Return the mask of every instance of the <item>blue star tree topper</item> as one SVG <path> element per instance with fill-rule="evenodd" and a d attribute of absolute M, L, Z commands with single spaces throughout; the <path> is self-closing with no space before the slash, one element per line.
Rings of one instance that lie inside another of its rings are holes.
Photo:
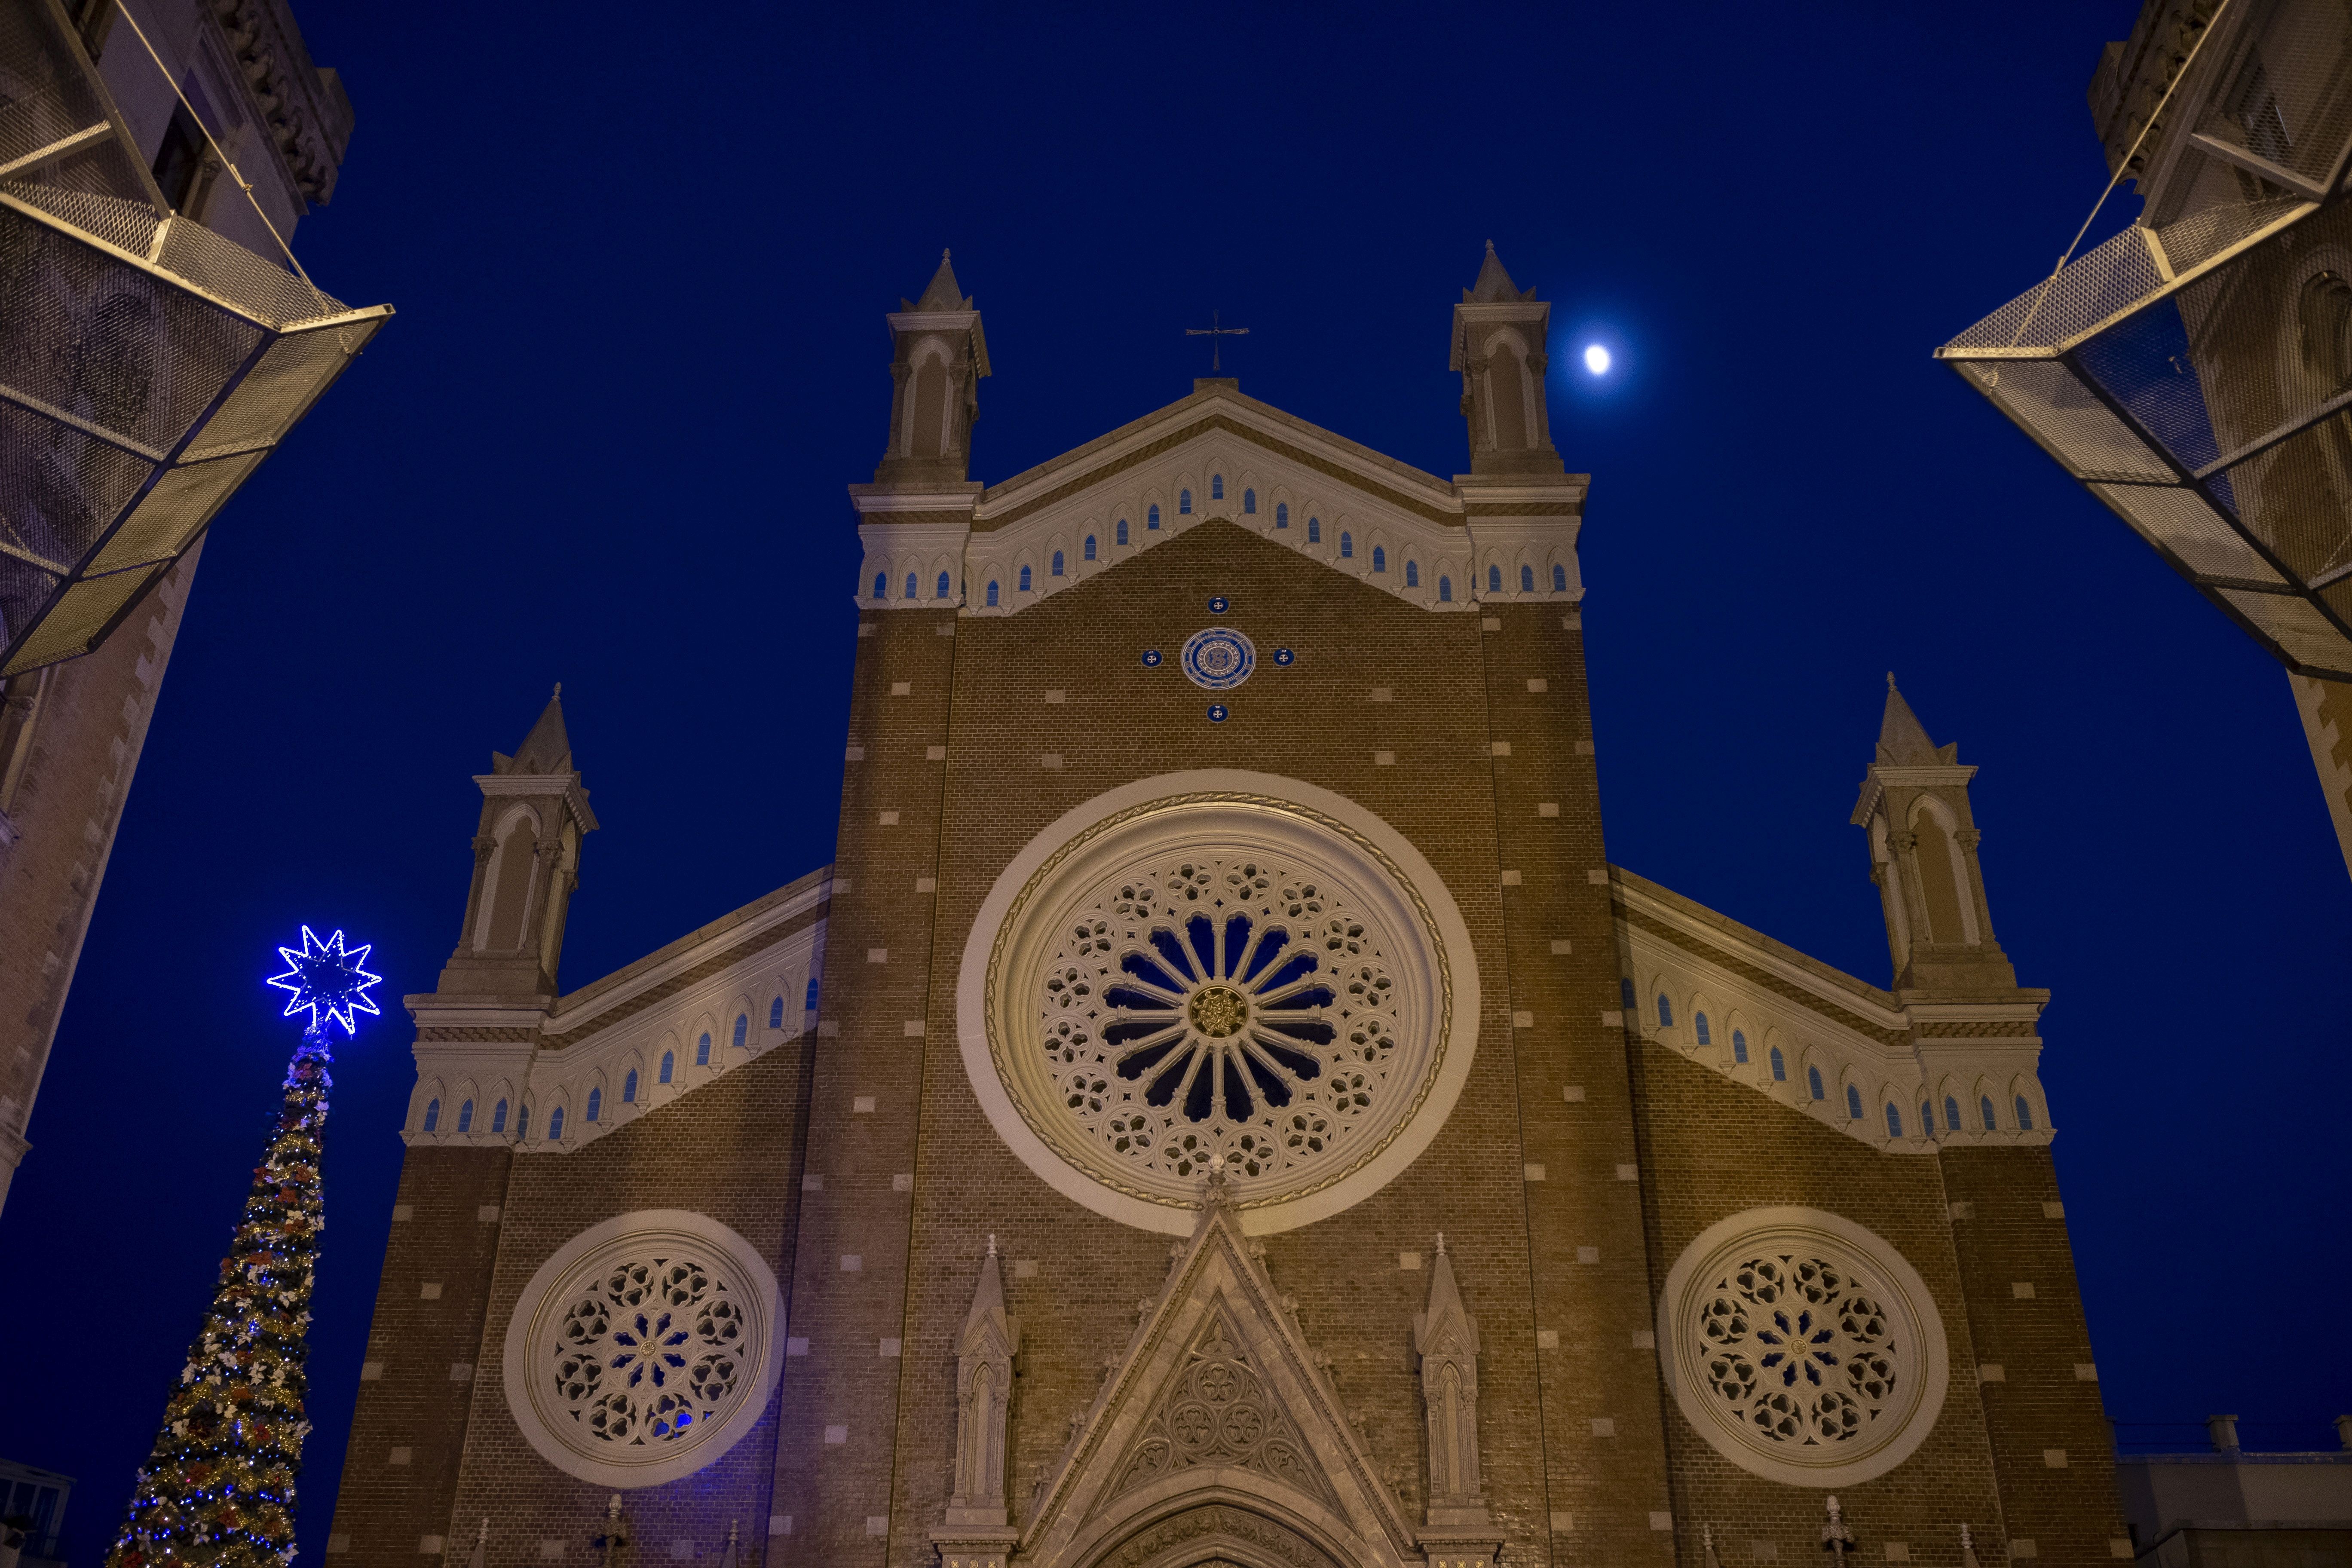
<path fill-rule="evenodd" d="M 289 967 L 285 973 L 269 978 L 266 984 L 291 993 L 283 1016 L 307 1011 L 310 1016 L 305 1033 L 321 1033 L 330 1021 L 341 1025 L 348 1037 L 355 1033 L 355 1012 L 380 1016 L 380 1010 L 365 993 L 383 979 L 363 967 L 373 944 L 362 944 L 346 951 L 344 933 L 339 929 L 324 942 L 306 925 L 301 929 L 302 948 L 280 946 L 278 950 Z"/>

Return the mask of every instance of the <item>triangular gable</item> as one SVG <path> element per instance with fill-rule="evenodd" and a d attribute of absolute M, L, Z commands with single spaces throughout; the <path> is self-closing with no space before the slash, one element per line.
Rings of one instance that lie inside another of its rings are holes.
<path fill-rule="evenodd" d="M 1259 1246 L 1244 1237 L 1220 1176 L 1213 1176 L 1199 1224 L 1160 1293 L 1043 1491 L 1023 1533 L 1019 1561 L 1043 1568 L 1089 1562 L 1108 1547 L 1172 1512 L 1213 1501 L 1260 1512 L 1318 1542 L 1336 1561 L 1369 1568 L 1400 1568 L 1415 1559 L 1413 1534 L 1258 1259 Z"/>

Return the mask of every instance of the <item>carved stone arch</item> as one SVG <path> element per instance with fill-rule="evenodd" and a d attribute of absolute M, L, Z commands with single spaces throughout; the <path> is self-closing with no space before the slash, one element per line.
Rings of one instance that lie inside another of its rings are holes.
<path fill-rule="evenodd" d="M 2003 1102 L 2004 1113 L 2020 1131 L 2026 1130 L 2017 1123 L 2015 1116 L 2016 1101 L 2021 1099 L 2024 1100 L 2033 1118 L 2033 1131 L 2046 1131 L 2048 1124 L 2047 1106 L 2037 1079 L 2031 1075 L 2018 1075 L 2011 1079 L 2007 1100 Z"/>
<path fill-rule="evenodd" d="M 427 1110 L 436 1100 L 441 1100 L 445 1114 L 449 1107 L 444 1082 L 437 1078 L 424 1078 L 419 1080 L 413 1096 L 408 1122 L 411 1131 L 421 1135 L 425 1133 L 424 1122 Z M 437 1122 L 433 1135 L 437 1136 L 446 1124 Z"/>
<path fill-rule="evenodd" d="M 1890 1105 L 1895 1109 L 1905 1128 L 1906 1138 L 1912 1135 L 1911 1121 L 1916 1110 L 1905 1109 L 1904 1104 L 1906 1094 L 1906 1087 L 1882 1079 L 1874 1100 L 1865 1096 L 1866 1113 L 1875 1119 L 1872 1135 L 1880 1142 L 1893 1142 L 1893 1135 L 1888 1131 L 1885 1121 L 1885 1111 Z"/>
<path fill-rule="evenodd" d="M 1362 522 L 1344 510 L 1325 521 L 1326 541 L 1329 548 L 1329 559 L 1343 571 L 1363 575 L 1369 572 L 1370 551 Z M 1341 553 L 1343 542 L 1348 552 L 1344 557 Z"/>
<path fill-rule="evenodd" d="M 1107 563 L 1111 540 L 1110 525 L 1103 515 L 1087 515 L 1075 531 L 1076 544 L 1069 559 L 1069 574 L 1073 579 L 1090 574 Z M 1096 559 L 1087 561 L 1086 545 L 1089 539 L 1094 542 Z"/>
<path fill-rule="evenodd" d="M 860 605 L 877 605 L 887 602 L 891 565 L 887 558 L 878 554 L 867 554 L 861 562 L 856 585 L 855 598 Z M 874 579 L 878 574 L 884 578 L 885 594 L 877 596 L 872 593 Z"/>
<path fill-rule="evenodd" d="M 1028 592 L 1033 597 L 1044 591 L 1044 577 L 1042 562 L 1034 549 L 1025 546 L 1017 550 L 1004 584 L 1005 598 L 1012 603 L 1024 591 L 1021 584 L 1022 570 L 1026 567 L 1030 575 Z"/>
<path fill-rule="evenodd" d="M 1058 530 L 1049 535 L 1044 545 L 1041 557 L 1045 568 L 1038 581 L 1040 592 L 1050 591 L 1049 584 L 1066 584 L 1075 574 L 1074 562 L 1076 554 L 1070 535 Z M 1063 574 L 1056 578 L 1052 572 L 1053 557 L 1058 553 L 1062 558 Z"/>
<path fill-rule="evenodd" d="M 1702 1048 L 1715 1049 L 1728 1058 L 1727 1037 L 1722 1030 L 1722 1012 L 1703 989 L 1692 989 L 1687 997 L 1687 1026 L 1684 1032 L 1684 1048 L 1688 1053 L 1695 1053 Z M 1708 1037 L 1704 1048 L 1698 1037 L 1697 1021 L 1703 1015 L 1707 1018 Z"/>
<path fill-rule="evenodd" d="M 1499 450 L 1530 450 L 1538 445 L 1534 411 L 1537 390 L 1532 382 L 1531 352 L 1525 338 L 1507 325 L 1490 333 L 1480 347 L 1485 395 L 1481 400 L 1486 417 L 1488 444 Z"/>
<path fill-rule="evenodd" d="M 457 1081 L 444 1100 L 441 1132 L 454 1136 L 458 1135 L 458 1124 L 461 1119 L 467 1121 L 466 1136 L 479 1129 L 482 1111 L 478 1089 L 475 1080 L 468 1077 Z M 474 1108 L 473 1118 L 463 1118 L 463 1108 L 470 1103 Z"/>
<path fill-rule="evenodd" d="M 1948 1133 L 1965 1130 L 1975 1114 L 1975 1108 L 1969 1097 L 1968 1089 L 1956 1075 L 1947 1074 L 1938 1082 L 1933 1092 L 1932 1101 L 1938 1118 L 1938 1131 Z M 1948 1103 L 1960 1111 L 1960 1125 L 1957 1129 L 1950 1126 L 1948 1112 Z"/>
<path fill-rule="evenodd" d="M 1558 592 L 1573 595 L 1579 584 L 1580 568 L 1572 550 L 1555 547 L 1549 551 L 1542 569 L 1541 589 L 1547 594 Z M 1565 588 L 1555 588 L 1553 575 L 1555 567 L 1559 570 Z"/>
<path fill-rule="evenodd" d="M 635 1109 L 646 1099 L 653 1076 L 640 1050 L 632 1047 L 614 1066 L 614 1093 L 619 1097 L 614 1103 Z M 635 1078 L 635 1095 L 628 1094 L 633 1073 Z"/>
<path fill-rule="evenodd" d="M 1164 488 L 1155 485 L 1146 487 L 1141 492 L 1131 519 L 1133 543 L 1139 547 L 1144 542 L 1143 535 L 1150 531 L 1150 510 L 1156 506 L 1160 511 L 1160 524 L 1159 531 L 1167 532 L 1172 526 L 1170 521 L 1173 511 L 1173 485 Z"/>
<path fill-rule="evenodd" d="M 1960 818 L 1948 802 L 1925 793 L 1911 805 L 1906 824 L 1915 836 L 1915 854 L 1920 875 L 1922 903 L 1927 908 L 1931 939 L 1938 943 L 1976 943 L 1980 942 L 1971 880 L 1959 844 Z M 1948 870 L 1948 883 L 1937 871 Z"/>
<path fill-rule="evenodd" d="M 1268 484 L 1261 497 L 1265 530 L 1269 533 L 1279 531 L 1293 539 L 1303 539 L 1304 519 L 1297 498 L 1286 484 L 1276 482 Z M 1291 508 L 1287 528 L 1276 529 L 1276 519 L 1280 514 L 1278 509 L 1284 506 Z"/>
<path fill-rule="evenodd" d="M 955 405 L 951 352 L 943 339 L 928 335 L 917 341 L 908 357 L 908 375 L 899 447 L 901 456 L 917 458 L 943 457 L 951 447 Z"/>
<path fill-rule="evenodd" d="M 477 1110 L 476 1132 L 485 1137 L 511 1138 L 519 1097 L 511 1079 L 502 1078 L 490 1084 Z M 502 1101 L 507 1105 L 507 1121 L 503 1127 L 497 1125 L 497 1108 Z"/>
<path fill-rule="evenodd" d="M 714 1037 L 713 1069 L 749 1061 L 757 1051 L 761 1016 L 755 1010 L 750 991 L 739 991 L 728 1006 L 722 1018 L 723 1032 Z M 739 1054 L 735 1043 L 735 1020 L 740 1017 L 744 1020 L 744 1043 Z"/>
<path fill-rule="evenodd" d="M 1717 1025 L 1718 1065 L 1733 1072 L 1751 1071 L 1759 1067 L 1763 1056 L 1760 1044 L 1761 1035 L 1756 1024 L 1736 1006 L 1727 1007 Z M 1738 1060 L 1733 1043 L 1736 1036 L 1744 1039 L 1747 1060 Z M 1765 1074 L 1769 1079 L 1769 1067 Z"/>
<path fill-rule="evenodd" d="M 961 584 L 956 576 L 956 563 L 952 557 L 942 554 L 934 557 L 926 568 L 924 585 L 926 597 L 943 603 L 951 603 L 961 595 Z M 948 581 L 948 592 L 943 595 L 938 592 L 939 580 L 943 574 Z"/>
<path fill-rule="evenodd" d="M 1236 521 L 1263 531 L 1271 526 L 1269 514 L 1271 510 L 1263 479 L 1251 469 L 1244 468 L 1228 477 L 1228 502 L 1231 514 Z M 1256 509 L 1255 512 L 1244 511 L 1244 500 L 1254 494 Z"/>
<path fill-rule="evenodd" d="M 1477 593 L 1482 596 L 1508 595 L 1514 587 L 1508 578 L 1508 563 L 1500 550 L 1488 549 L 1475 569 L 1475 584 Z M 1500 574 L 1500 587 L 1490 586 L 1490 572 Z"/>
<path fill-rule="evenodd" d="M 1170 482 L 1170 501 L 1163 510 L 1163 531 L 1173 531 L 1185 524 L 1178 510 L 1186 490 L 1191 492 L 1192 509 L 1192 517 L 1198 518 L 1206 500 L 1206 479 L 1197 477 L 1189 470 L 1179 470 Z"/>
<path fill-rule="evenodd" d="M 680 1059 L 680 1077 L 683 1080 L 688 1072 L 698 1068 L 706 1073 L 715 1069 L 726 1044 L 726 1037 L 715 1014 L 707 1010 L 698 1016 L 686 1033 L 686 1048 Z M 709 1064 L 702 1064 L 700 1040 L 706 1032 L 711 1039 Z"/>
<path fill-rule="evenodd" d="M 651 1055 L 650 1079 L 656 1092 L 664 1097 L 676 1091 L 680 1077 L 680 1068 L 686 1059 L 677 1033 L 673 1029 L 664 1033 Z M 671 1068 L 668 1083 L 663 1083 L 660 1068 L 665 1056 L 670 1060 Z"/>
<path fill-rule="evenodd" d="M 1124 1532 L 1083 1557 L 1072 1554 L 1069 1568 L 1207 1568 L 1213 1564 L 1232 1564 L 1235 1568 L 1353 1568 L 1347 1545 L 1328 1540 L 1328 1531 L 1244 1489 L 1222 1487 L 1177 1498 L 1139 1521 L 1123 1521 Z"/>
<path fill-rule="evenodd" d="M 574 1103 L 578 1109 L 575 1113 L 586 1123 L 588 1100 L 593 1091 L 598 1095 L 598 1119 L 593 1125 L 606 1125 L 611 1119 L 611 1100 L 614 1086 L 608 1082 L 601 1068 L 589 1070 L 575 1086 Z"/>
<path fill-rule="evenodd" d="M 1992 1132 L 2006 1130 L 2013 1123 L 2013 1111 L 2002 1104 L 1998 1085 L 1987 1075 L 1980 1073 L 1973 1079 L 1972 1097 L 1963 1104 L 1964 1123 L 1972 1131 Z M 1982 1114 L 1983 1106 L 1990 1101 L 1994 1114 L 1989 1121 Z"/>
<path fill-rule="evenodd" d="M 499 816 L 490 834 L 493 847 L 482 883 L 482 895 L 471 942 L 476 951 L 502 951 L 520 946 L 529 927 L 528 913 L 537 891 L 537 840 L 541 827 L 539 814 L 527 804 L 518 803 Z"/>

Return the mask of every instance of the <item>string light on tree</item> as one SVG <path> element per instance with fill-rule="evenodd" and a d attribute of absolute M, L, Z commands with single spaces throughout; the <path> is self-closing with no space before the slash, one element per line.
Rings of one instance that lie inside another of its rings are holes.
<path fill-rule="evenodd" d="M 289 968 L 266 983 L 291 993 L 283 1016 L 307 1015 L 306 1029 L 287 1069 L 280 1107 L 220 1275 L 215 1300 L 168 1401 L 150 1457 L 137 1477 L 128 1516 L 106 1559 L 107 1568 L 286 1568 L 295 1555 L 293 1508 L 303 1440 L 310 1428 L 305 1415 L 307 1335 L 322 1215 L 320 1172 L 333 1027 L 353 1034 L 357 1014 L 381 1012 L 366 992 L 382 979 L 365 969 L 370 945 L 349 948 L 340 929 L 323 942 L 305 925 L 300 948 L 278 948 Z"/>

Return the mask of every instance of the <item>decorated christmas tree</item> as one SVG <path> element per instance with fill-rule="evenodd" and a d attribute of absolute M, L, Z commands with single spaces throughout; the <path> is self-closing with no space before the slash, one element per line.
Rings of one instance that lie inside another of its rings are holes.
<path fill-rule="evenodd" d="M 368 945 L 346 951 L 341 930 L 323 943 L 305 926 L 300 949 L 278 948 L 289 968 L 268 983 L 291 992 L 285 1016 L 307 1013 L 310 1020 L 288 1068 L 280 1108 L 221 1273 L 214 1301 L 169 1400 L 150 1458 L 138 1475 L 125 1524 L 108 1555 L 107 1568 L 260 1567 L 294 1559 L 294 1485 L 309 1426 L 305 1414 L 307 1334 L 322 1216 L 320 1163 L 330 1088 L 330 1037 L 334 1025 L 352 1034 L 355 1012 L 379 1013 L 364 993 L 381 979 L 363 969 Z"/>

